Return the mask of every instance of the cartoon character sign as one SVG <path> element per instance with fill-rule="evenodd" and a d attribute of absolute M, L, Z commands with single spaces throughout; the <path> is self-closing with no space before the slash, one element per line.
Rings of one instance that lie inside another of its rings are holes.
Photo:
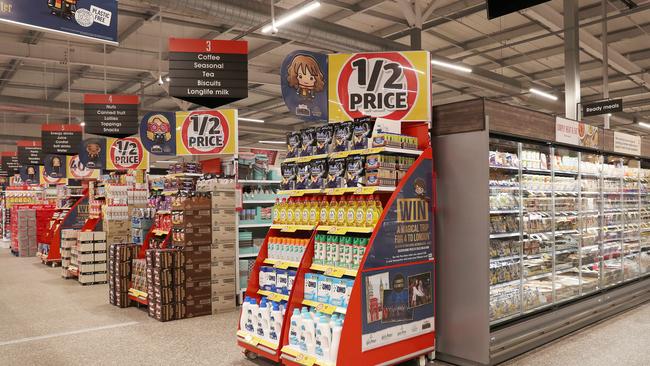
<path fill-rule="evenodd" d="M 152 112 L 145 115 L 141 121 L 140 128 L 140 138 L 147 150 L 156 155 L 175 155 L 175 128 L 176 130 L 175 122 L 176 118 L 174 113 L 156 112 Z"/>
<path fill-rule="evenodd" d="M 283 62 L 281 72 L 281 82 L 283 97 L 287 106 L 291 112 L 300 118 L 307 120 L 318 121 L 327 119 L 327 56 L 323 54 L 307 51 L 296 51 L 289 54 Z"/>
<path fill-rule="evenodd" d="M 53 178 L 61 178 L 65 177 L 65 171 L 66 173 L 65 164 L 65 157 L 58 155 L 47 155 L 45 159 L 45 173 L 48 177 Z"/>
<path fill-rule="evenodd" d="M 79 150 L 79 159 L 84 166 L 89 169 L 102 169 L 106 167 L 106 150 L 107 142 L 106 138 L 90 138 L 83 140 L 81 148 Z"/>
<path fill-rule="evenodd" d="M 22 181 L 26 184 L 39 184 L 40 180 L 39 176 L 39 172 L 37 166 L 33 165 L 29 165 L 21 167 L 20 172 L 20 176 Z"/>

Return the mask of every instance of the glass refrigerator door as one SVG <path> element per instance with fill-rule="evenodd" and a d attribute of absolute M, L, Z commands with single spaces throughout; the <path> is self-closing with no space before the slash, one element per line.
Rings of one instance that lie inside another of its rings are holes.
<path fill-rule="evenodd" d="M 641 163 L 640 178 L 640 246 L 640 268 L 641 274 L 646 274 L 650 273 L 650 162 L 642 161 Z"/>
<path fill-rule="evenodd" d="M 578 230 L 579 204 L 579 152 L 563 148 L 555 148 L 553 159 L 553 203 L 554 209 L 553 213 L 554 221 L 554 260 L 553 264 L 554 274 L 554 301 L 559 302 L 580 296 L 580 234 Z"/>
<path fill-rule="evenodd" d="M 523 282 L 522 291 L 524 312 L 535 310 L 552 304 L 553 300 L 553 215 L 553 189 L 549 147 L 531 144 L 521 144 L 521 155 L 522 175 L 521 182 L 523 194 L 523 222 L 525 239 L 523 245 Z"/>
<path fill-rule="evenodd" d="M 511 317 L 519 315 L 521 311 L 521 264 L 522 246 L 521 201 L 519 143 L 497 139 L 491 139 L 489 156 L 490 172 L 489 184 L 490 222 L 489 252 L 490 256 L 490 318 L 493 323 Z"/>
<path fill-rule="evenodd" d="M 585 295 L 600 289 L 600 276 L 601 258 L 600 251 L 601 219 L 601 182 L 602 156 L 597 154 L 580 153 L 580 220 L 579 224 L 580 234 L 580 267 L 581 293 Z"/>
<path fill-rule="evenodd" d="M 625 167 L 625 176 L 623 182 L 623 197 L 624 223 L 622 256 L 623 279 L 628 280 L 636 278 L 640 275 L 640 214 L 639 177 L 640 163 L 638 160 L 630 159 Z"/>
<path fill-rule="evenodd" d="M 622 281 L 622 264 L 621 257 L 624 219 L 623 202 L 623 191 L 624 163 L 622 158 L 616 157 L 606 156 L 604 161 L 602 178 L 603 182 L 603 188 L 602 201 L 603 209 L 601 251 L 602 258 L 601 273 L 601 283 L 602 287 L 608 287 L 616 284 Z"/>

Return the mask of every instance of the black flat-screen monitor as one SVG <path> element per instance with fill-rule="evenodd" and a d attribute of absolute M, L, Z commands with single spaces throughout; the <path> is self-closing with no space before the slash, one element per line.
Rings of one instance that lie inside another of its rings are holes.
<path fill-rule="evenodd" d="M 492 19 L 496 18 L 524 9 L 550 1 L 551 0 L 487 0 L 487 7 L 488 19 Z"/>

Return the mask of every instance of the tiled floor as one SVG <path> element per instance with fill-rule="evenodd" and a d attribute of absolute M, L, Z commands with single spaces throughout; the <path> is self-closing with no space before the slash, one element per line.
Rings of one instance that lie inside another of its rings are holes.
<path fill-rule="evenodd" d="M 268 365 L 264 362 L 253 363 L 245 359 L 236 345 L 234 335 L 238 314 L 234 313 L 161 323 L 149 318 L 145 312 L 136 308 L 120 309 L 108 304 L 106 285 L 80 286 L 75 280 L 65 280 L 60 277 L 60 269 L 46 267 L 34 258 L 14 258 L 4 249 L 0 249 L 0 365 L 169 365 L 215 365 L 250 366 L 255 364 Z M 627 365 L 650 365 L 650 303 L 567 337 L 506 363 L 510 365 L 586 365 L 593 366 Z"/>

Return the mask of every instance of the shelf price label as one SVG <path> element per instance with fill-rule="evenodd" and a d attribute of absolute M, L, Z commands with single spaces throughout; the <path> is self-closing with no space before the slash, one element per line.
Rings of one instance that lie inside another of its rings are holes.
<path fill-rule="evenodd" d="M 274 267 L 280 269 L 286 269 L 290 267 L 291 263 L 282 261 L 275 264 Z"/>
<path fill-rule="evenodd" d="M 332 277 L 341 278 L 344 274 L 345 270 L 343 268 L 333 267 L 327 267 L 324 272 L 324 275 Z"/>
<path fill-rule="evenodd" d="M 313 366 L 316 362 L 316 361 L 315 357 L 306 355 L 301 353 L 295 357 L 295 361 L 298 363 L 302 365 L 309 366 Z"/>
<path fill-rule="evenodd" d="M 316 310 L 329 315 L 333 314 L 336 310 L 336 306 L 329 304 L 320 303 L 316 306 Z"/>
<path fill-rule="evenodd" d="M 271 292 L 267 297 L 270 301 L 278 302 L 284 300 L 285 297 L 283 295 L 276 293 Z"/>

